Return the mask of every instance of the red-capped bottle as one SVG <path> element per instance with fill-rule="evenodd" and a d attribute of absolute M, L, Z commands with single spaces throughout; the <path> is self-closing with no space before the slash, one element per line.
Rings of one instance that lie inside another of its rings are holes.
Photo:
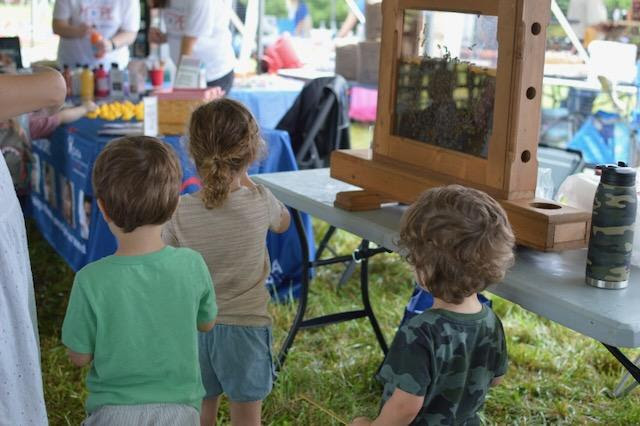
<path fill-rule="evenodd" d="M 104 68 L 103 64 L 100 64 L 95 74 L 95 95 L 99 98 L 103 98 L 109 96 L 109 87 L 108 74 Z"/>

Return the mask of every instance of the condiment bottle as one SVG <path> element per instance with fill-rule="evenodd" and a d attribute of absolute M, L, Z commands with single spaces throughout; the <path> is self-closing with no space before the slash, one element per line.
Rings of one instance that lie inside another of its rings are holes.
<path fill-rule="evenodd" d="M 100 64 L 95 74 L 95 91 L 96 97 L 103 98 L 109 96 L 109 86 L 108 75 L 104 68 L 102 64 Z"/>
<path fill-rule="evenodd" d="M 94 96 L 94 79 L 93 72 L 90 70 L 88 65 L 84 65 L 83 70 L 81 76 L 81 81 L 80 94 L 83 101 L 88 101 L 93 100 Z"/>
<path fill-rule="evenodd" d="M 111 68 L 109 72 L 109 89 L 112 99 L 120 99 L 124 98 L 124 80 L 123 71 L 120 70 L 118 65 L 119 64 L 115 62 L 111 64 Z"/>

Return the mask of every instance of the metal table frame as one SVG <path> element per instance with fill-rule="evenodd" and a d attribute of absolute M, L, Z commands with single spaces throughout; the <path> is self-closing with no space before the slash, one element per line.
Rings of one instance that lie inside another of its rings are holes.
<path fill-rule="evenodd" d="M 301 223 L 298 210 L 327 222 L 333 227 L 343 229 L 364 239 L 353 255 L 318 260 L 333 230 L 321 242 L 316 259 L 303 262 L 305 279 L 296 317 L 280 353 L 280 361 L 284 361 L 298 331 L 303 328 L 316 327 L 363 317 L 369 318 L 381 348 L 385 352 L 387 347 L 370 304 L 368 292 L 368 259 L 372 256 L 389 250 L 397 250 L 396 244 L 399 222 L 403 209 L 398 206 L 389 206 L 373 212 L 346 212 L 332 207 L 336 192 L 356 189 L 351 185 L 331 179 L 326 169 L 253 176 L 256 181 L 270 188 L 279 199 L 296 210 L 293 216 L 296 228 L 300 229 Z M 516 264 L 509 272 L 503 283 L 489 287 L 489 291 L 525 309 L 600 342 L 622 365 L 629 373 L 613 392 L 617 396 L 623 395 L 640 382 L 640 360 L 631 361 L 619 348 L 640 348 L 640 312 L 635 301 L 640 301 L 640 269 L 633 267 L 629 287 L 624 290 L 602 290 L 584 285 L 584 265 L 586 261 L 586 250 L 578 250 L 559 253 L 543 253 L 523 249 L 518 251 Z M 357 311 L 345 312 L 304 320 L 308 299 L 310 268 L 352 260 L 361 260 L 360 280 L 364 309 Z M 306 238 L 302 232 L 298 232 L 303 249 L 304 258 L 309 259 Z M 635 383 L 623 389 L 628 377 L 634 378 Z M 370 241 L 378 244 L 381 248 L 369 248 Z"/>
<path fill-rule="evenodd" d="M 307 237 L 303 225 L 299 210 L 291 208 L 293 215 L 293 220 L 298 234 L 302 252 L 302 286 L 296 314 L 293 322 L 279 352 L 277 369 L 281 369 L 299 330 L 319 327 L 367 317 L 375 334 L 383 354 L 387 354 L 388 346 L 371 306 L 369 295 L 368 259 L 378 254 L 388 252 L 386 248 L 370 248 L 370 242 L 363 239 L 358 248 L 351 255 L 337 256 L 327 259 L 320 259 L 327 246 L 329 240 L 335 231 L 335 227 L 331 226 L 318 247 L 315 260 L 310 260 Z M 310 270 L 317 267 L 349 262 L 354 261 L 360 264 L 360 284 L 363 309 L 336 313 L 308 319 L 304 319 L 308 303 L 308 298 L 310 283 Z"/>

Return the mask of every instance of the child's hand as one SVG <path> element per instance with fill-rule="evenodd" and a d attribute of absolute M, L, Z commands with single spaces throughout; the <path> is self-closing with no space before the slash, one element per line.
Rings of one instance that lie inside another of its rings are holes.
<path fill-rule="evenodd" d="M 86 110 L 87 114 L 88 113 L 95 111 L 98 107 L 94 102 L 89 100 L 90 101 L 87 101 L 83 102 L 83 106 Z"/>
<path fill-rule="evenodd" d="M 367 426 L 371 425 L 371 421 L 369 418 L 365 417 L 357 417 L 351 422 L 349 426 Z"/>

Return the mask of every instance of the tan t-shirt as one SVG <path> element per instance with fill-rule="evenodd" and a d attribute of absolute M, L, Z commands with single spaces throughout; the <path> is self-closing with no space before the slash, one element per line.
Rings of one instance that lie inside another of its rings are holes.
<path fill-rule="evenodd" d="M 164 228 L 163 237 L 167 244 L 178 247 L 188 247 L 199 252 L 203 257 L 212 276 L 218 305 L 217 323 L 236 325 L 271 325 L 271 318 L 266 310 L 270 296 L 265 286 L 265 282 L 270 272 L 270 262 L 266 244 L 267 230 L 279 225 L 282 205 L 269 190 L 261 185 L 256 185 L 255 189 L 243 187 L 232 192 L 222 206 L 210 210 L 205 207 L 198 193 L 182 196 L 177 209 L 172 218 Z"/>

